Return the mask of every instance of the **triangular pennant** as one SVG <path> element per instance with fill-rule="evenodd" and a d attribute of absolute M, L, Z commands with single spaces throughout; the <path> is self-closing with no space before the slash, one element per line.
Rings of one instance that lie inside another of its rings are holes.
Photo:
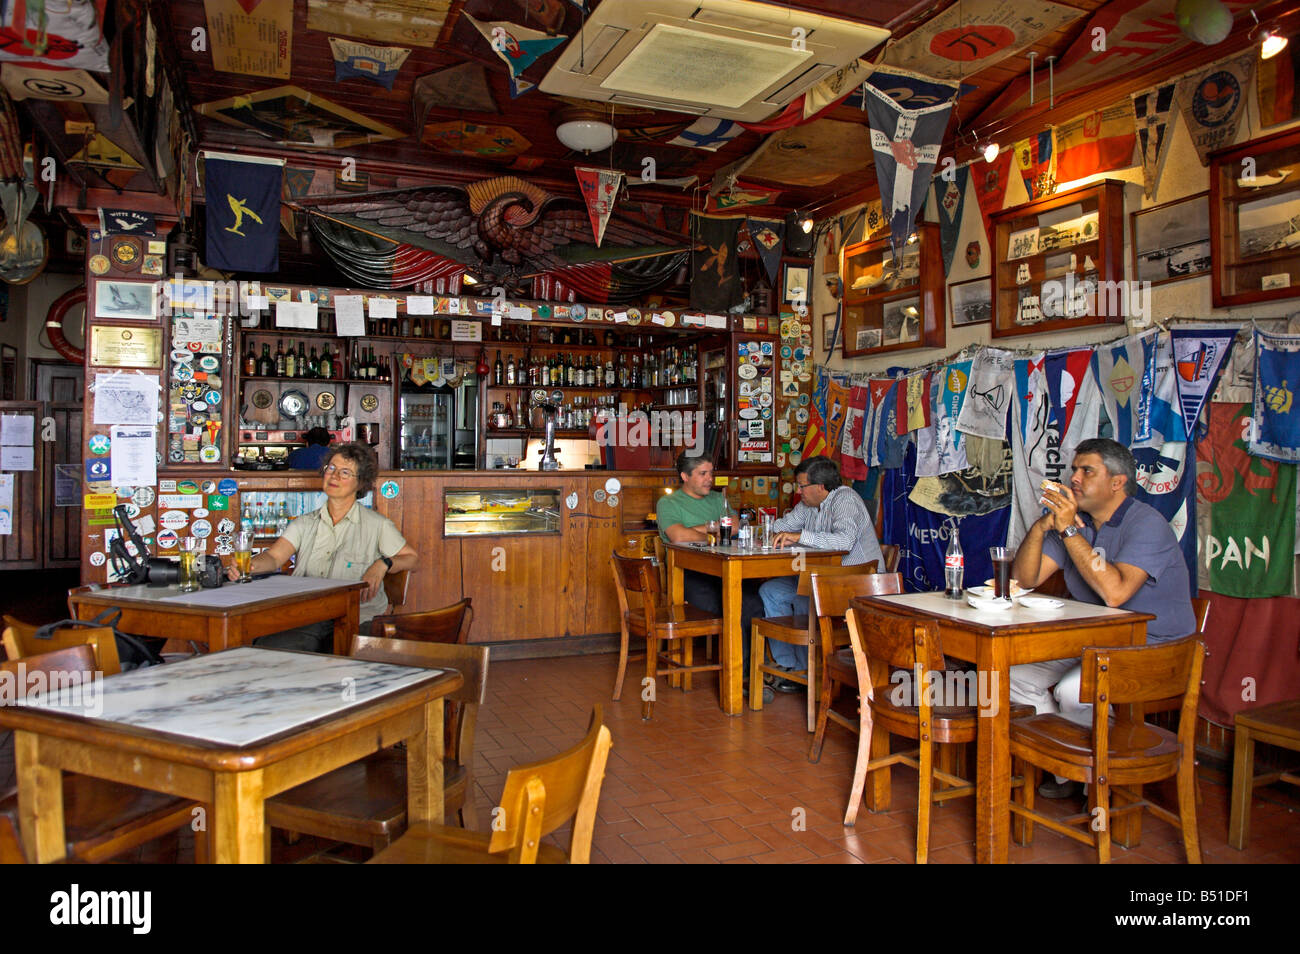
<path fill-rule="evenodd" d="M 588 212 L 597 248 L 601 245 L 604 232 L 610 219 L 624 173 L 619 171 L 586 167 L 575 167 L 575 172 Z"/>
<path fill-rule="evenodd" d="M 1176 83 L 1168 84 L 1133 96 L 1139 149 L 1143 170 L 1145 196 L 1150 199 L 1156 198 L 1157 184 L 1171 138 L 1172 122 L 1176 114 L 1173 109 Z"/>
<path fill-rule="evenodd" d="M 945 274 L 949 273 L 958 242 L 966 195 L 966 187 L 969 174 L 969 166 L 962 166 L 954 170 L 951 180 L 941 176 L 935 181 L 935 186 L 939 209 L 938 214 L 940 230 L 940 238 Z"/>
<path fill-rule="evenodd" d="M 784 240 L 785 228 L 784 220 L 767 220 L 748 218 L 746 223 L 751 239 L 768 275 L 769 281 L 775 285 L 780 264 Z"/>
<path fill-rule="evenodd" d="M 1008 150 L 1002 150 L 990 164 L 979 160 L 972 164 L 972 173 L 975 183 L 975 192 L 982 216 L 986 237 L 991 245 L 993 233 L 990 220 L 992 214 L 1002 210 L 1008 185 L 1013 154 Z"/>
<path fill-rule="evenodd" d="M 1209 153 L 1233 143 L 1241 120 L 1256 61 L 1253 51 L 1224 60 L 1179 81 L 1176 93 L 1184 121 L 1203 166 L 1207 166 Z"/>
<path fill-rule="evenodd" d="M 740 124 L 726 119 L 702 118 L 697 120 L 667 143 L 670 145 L 701 149 L 712 152 L 717 150 L 746 130 Z"/>
<path fill-rule="evenodd" d="M 506 21 L 478 21 L 466 11 L 462 15 L 478 30 L 508 67 L 512 77 L 517 78 L 541 56 L 568 41 L 568 36 L 553 36 Z M 521 82 L 519 92 L 525 92 L 536 84 Z M 517 84 L 512 83 L 512 91 Z"/>
<path fill-rule="evenodd" d="M 1176 329 L 1172 331 L 1173 349 L 1179 400 L 1186 430 L 1189 435 L 1194 434 L 1205 402 L 1214 391 L 1220 373 L 1226 366 L 1235 341 L 1236 328 L 1196 329 Z"/>

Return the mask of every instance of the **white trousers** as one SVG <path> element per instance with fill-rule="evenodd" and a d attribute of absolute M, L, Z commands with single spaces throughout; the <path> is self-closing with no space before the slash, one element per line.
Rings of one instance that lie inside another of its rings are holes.
<path fill-rule="evenodd" d="M 1081 660 L 1075 658 L 1054 660 L 1012 666 L 1010 674 L 1010 701 L 1014 704 L 1025 704 L 1033 706 L 1036 714 L 1057 713 L 1070 720 L 1088 727 L 1092 725 L 1092 704 L 1080 702 Z"/>

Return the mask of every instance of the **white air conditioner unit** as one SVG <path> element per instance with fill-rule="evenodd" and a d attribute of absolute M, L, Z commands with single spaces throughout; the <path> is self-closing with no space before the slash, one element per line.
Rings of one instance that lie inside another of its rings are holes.
<path fill-rule="evenodd" d="M 747 0 L 603 0 L 563 51 L 539 86 L 544 92 L 555 95 L 750 122 L 761 122 L 831 73 L 873 49 L 890 35 L 886 29 Z"/>

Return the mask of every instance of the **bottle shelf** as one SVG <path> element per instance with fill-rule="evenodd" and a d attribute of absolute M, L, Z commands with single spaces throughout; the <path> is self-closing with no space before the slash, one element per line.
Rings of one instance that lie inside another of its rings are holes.
<path fill-rule="evenodd" d="M 302 377 L 272 376 L 240 374 L 240 381 L 270 381 L 281 382 L 329 384 L 358 384 L 363 385 L 388 384 L 392 382 L 376 379 Z"/>

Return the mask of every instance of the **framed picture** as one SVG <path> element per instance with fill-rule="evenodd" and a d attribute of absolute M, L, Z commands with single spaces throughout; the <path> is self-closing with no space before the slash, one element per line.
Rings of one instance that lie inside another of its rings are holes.
<path fill-rule="evenodd" d="M 987 276 L 949 285 L 949 293 L 953 327 L 958 327 L 990 322 L 992 315 L 992 278 Z"/>
<path fill-rule="evenodd" d="M 1208 273 L 1211 266 L 1209 192 L 1202 193 L 1130 213 L 1130 228 L 1134 279 L 1155 285 L 1177 281 Z"/>
<path fill-rule="evenodd" d="M 834 311 L 823 314 L 823 325 L 822 346 L 824 350 L 829 351 L 834 348 L 837 343 L 837 324 L 839 316 L 839 311 Z"/>
<path fill-rule="evenodd" d="M 157 319 L 157 303 L 154 283 L 148 282 L 100 279 L 95 286 L 95 317 L 104 319 L 149 321 Z"/>
<path fill-rule="evenodd" d="M 17 353 L 15 346 L 7 345 L 0 345 L 0 400 L 12 401 L 16 399 Z"/>
<path fill-rule="evenodd" d="M 784 276 L 783 302 L 795 304 L 809 304 L 811 299 L 811 268 L 807 266 L 786 266 Z"/>

